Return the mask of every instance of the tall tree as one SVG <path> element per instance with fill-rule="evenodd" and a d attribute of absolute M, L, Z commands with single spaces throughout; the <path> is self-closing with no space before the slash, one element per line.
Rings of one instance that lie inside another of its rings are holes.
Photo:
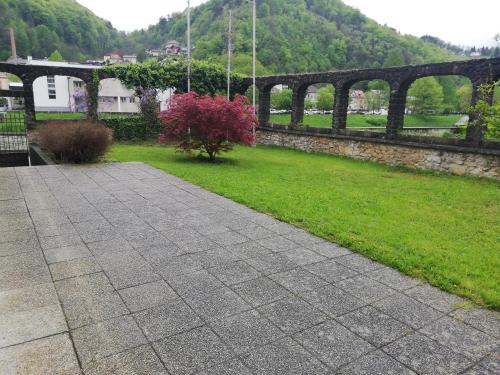
<path fill-rule="evenodd" d="M 384 61 L 383 67 L 389 67 L 400 66 L 405 65 L 405 61 L 402 49 L 400 48 L 394 48 L 389 51 Z"/>
<path fill-rule="evenodd" d="M 64 61 L 64 59 L 61 53 L 56 49 L 49 55 L 48 60 L 51 61 Z"/>
<path fill-rule="evenodd" d="M 408 92 L 409 101 L 408 102 L 413 114 L 419 114 L 434 113 L 441 110 L 443 101 L 443 88 L 438 82 L 435 77 L 426 77 L 417 80 L 413 83 Z"/>

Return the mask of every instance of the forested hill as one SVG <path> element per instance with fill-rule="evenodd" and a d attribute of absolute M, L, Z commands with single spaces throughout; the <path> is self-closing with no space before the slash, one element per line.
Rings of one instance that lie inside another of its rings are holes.
<path fill-rule="evenodd" d="M 109 22 L 98 17 L 74 0 L 0 0 L 0 61 L 7 59 L 10 55 L 10 48 L 8 30 L 12 27 L 15 31 L 18 55 L 25 57 L 31 55 L 37 58 L 43 58 L 48 56 L 56 49 L 60 51 L 65 59 L 77 61 L 93 57 L 102 57 L 103 52 L 121 47 L 124 35 L 113 28 Z"/>
<path fill-rule="evenodd" d="M 262 65 L 261 70 L 284 73 L 322 71 L 336 69 L 366 67 L 379 67 L 440 61 L 456 59 L 450 52 L 412 36 L 404 36 L 389 27 L 380 25 L 365 16 L 359 11 L 346 5 L 340 0 L 259 0 L 258 5 L 258 60 Z M 227 27 L 227 12 L 224 7 L 233 9 L 234 19 L 234 41 L 237 67 L 247 65 L 251 50 L 251 6 L 247 0 L 211 0 L 192 11 L 192 35 L 195 48 L 194 56 L 200 59 L 219 59 L 225 52 L 225 38 Z M 161 19 L 159 23 L 144 30 L 132 33 L 129 37 L 133 44 L 142 48 L 153 46 L 159 47 L 169 39 L 185 41 L 186 22 L 184 15 L 178 14 L 168 19 Z"/>
<path fill-rule="evenodd" d="M 258 0 L 258 73 L 312 72 L 337 69 L 390 66 L 449 60 L 459 58 L 445 50 L 412 36 L 402 36 L 391 28 L 380 25 L 366 17 L 357 10 L 347 6 L 339 0 Z M 58 48 L 65 59 L 76 61 L 91 58 L 101 58 L 104 53 L 116 51 L 135 53 L 144 58 L 146 49 L 162 47 L 168 40 L 175 39 L 185 44 L 186 22 L 184 14 L 175 14 L 167 18 L 161 18 L 159 23 L 146 29 L 127 34 L 115 30 L 110 23 L 96 16 L 74 0 L 0 0 L 0 61 L 10 56 L 7 30 L 11 27 L 15 30 L 19 56 L 31 55 L 42 59 Z M 232 8 L 234 16 L 234 63 L 236 70 L 249 74 L 251 65 L 251 4 L 245 0 L 211 0 L 192 10 L 192 36 L 195 58 L 223 62 L 226 49 L 227 8 Z"/>

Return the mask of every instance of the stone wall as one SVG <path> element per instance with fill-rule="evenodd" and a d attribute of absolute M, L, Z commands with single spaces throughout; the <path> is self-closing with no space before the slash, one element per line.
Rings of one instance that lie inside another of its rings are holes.
<path fill-rule="evenodd" d="M 493 150 L 485 150 L 481 153 L 479 150 L 469 151 L 451 147 L 448 148 L 408 144 L 393 141 L 389 143 L 378 140 L 364 140 L 340 137 L 333 135 L 313 135 L 292 131 L 278 131 L 270 129 L 260 129 L 257 133 L 257 143 L 261 144 L 283 146 L 311 152 L 321 152 L 345 156 L 393 165 L 401 165 L 413 168 L 428 169 L 462 175 L 470 175 L 500 179 L 500 152 Z"/>

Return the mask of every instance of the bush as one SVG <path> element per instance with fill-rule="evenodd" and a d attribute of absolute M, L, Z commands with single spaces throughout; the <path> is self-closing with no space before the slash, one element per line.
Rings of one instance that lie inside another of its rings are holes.
<path fill-rule="evenodd" d="M 39 127 L 39 137 L 42 147 L 51 153 L 57 160 L 75 163 L 83 163 L 95 161 L 106 152 L 112 142 L 113 131 L 102 124 L 84 121 L 58 121 L 44 124 Z"/>
<path fill-rule="evenodd" d="M 143 117 L 133 116 L 135 117 L 113 118 L 105 118 L 100 121 L 113 131 L 113 136 L 114 140 L 122 141 L 137 140 L 144 140 L 153 138 L 156 139 L 161 132 L 161 127 L 157 126 L 153 128 L 147 127 Z"/>
<path fill-rule="evenodd" d="M 178 149 L 187 152 L 197 150 L 201 153 L 207 153 L 212 161 L 218 153 L 232 150 L 234 144 L 251 145 L 255 139 L 253 131 L 258 125 L 252 106 L 246 104 L 248 100 L 246 97 L 237 95 L 233 101 L 229 101 L 225 96 L 200 96 L 192 91 L 191 93 L 176 95 L 172 98 L 169 109 L 161 113 L 161 117 L 164 128 L 158 142 L 173 141 L 178 142 Z"/>

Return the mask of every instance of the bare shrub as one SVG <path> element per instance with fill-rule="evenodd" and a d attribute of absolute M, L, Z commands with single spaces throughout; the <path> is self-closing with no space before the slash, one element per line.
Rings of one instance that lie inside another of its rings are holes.
<path fill-rule="evenodd" d="M 103 124 L 86 121 L 58 121 L 44 124 L 39 127 L 39 137 L 42 147 L 51 153 L 57 160 L 74 163 L 80 163 L 93 162 L 105 154 L 112 142 L 112 130 L 108 128 Z"/>

